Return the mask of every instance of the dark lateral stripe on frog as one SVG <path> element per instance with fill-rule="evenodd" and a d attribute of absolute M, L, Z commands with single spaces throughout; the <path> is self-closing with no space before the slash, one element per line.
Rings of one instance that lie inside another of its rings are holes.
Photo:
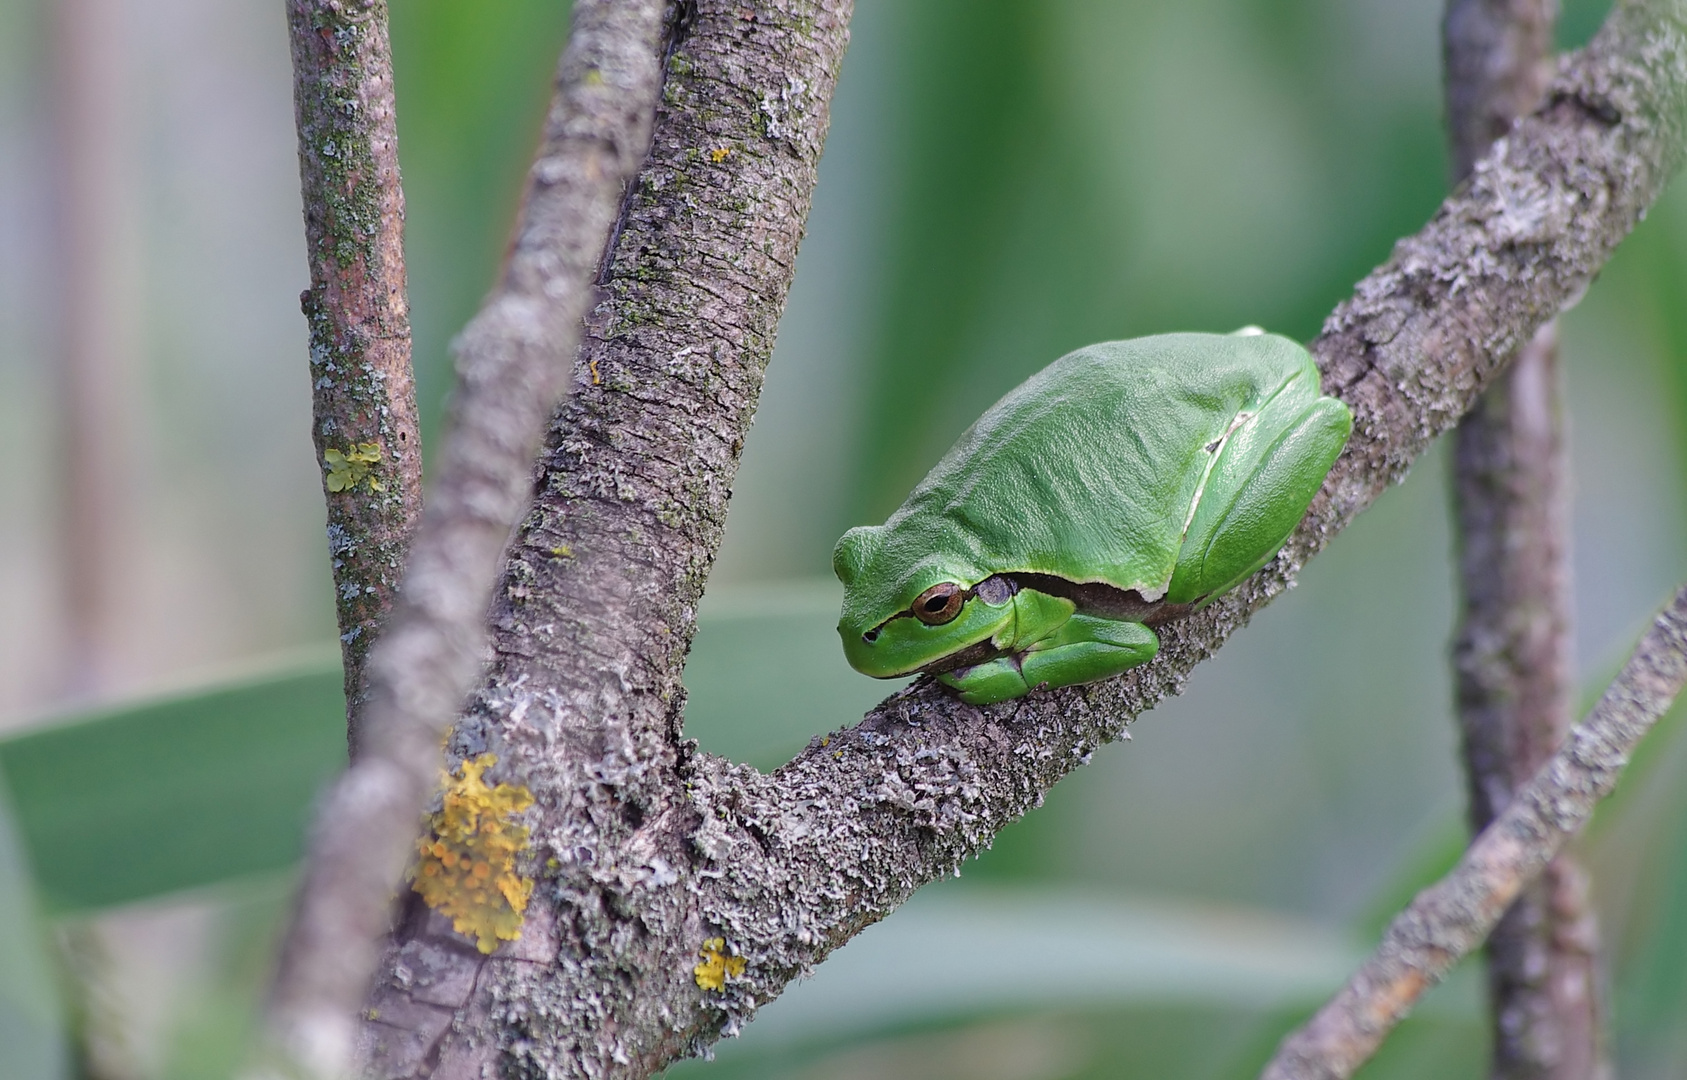
<path fill-rule="evenodd" d="M 1076 583 L 1057 576 L 1026 572 L 1015 572 L 994 576 L 966 590 L 965 596 L 968 601 L 993 582 L 1005 581 L 1012 585 L 1008 597 L 1022 589 L 1029 589 L 1073 601 L 1079 612 L 1125 621 L 1139 622 L 1153 627 L 1182 617 L 1199 607 L 1199 602 L 1180 604 L 1147 600 L 1136 590 L 1125 590 L 1100 582 Z M 942 667 L 930 666 L 918 670 L 935 673 L 982 662 L 1003 654 L 998 650 L 980 659 L 972 656 L 985 642 L 967 649 L 969 663 L 951 664 L 947 659 L 936 662 Z M 916 617 L 909 608 L 896 613 L 869 632 L 873 636 L 887 624 L 898 619 Z"/>
<path fill-rule="evenodd" d="M 1148 601 L 1136 590 L 1126 590 L 1104 583 L 1076 583 L 1057 576 L 1032 573 L 1013 573 L 1007 575 L 1018 589 L 1027 589 L 1070 600 L 1076 605 L 1079 612 L 1122 621 L 1137 622 L 1150 626 L 1157 625 L 1179 618 L 1194 610 L 1197 604 L 1175 604 L 1164 601 Z"/>

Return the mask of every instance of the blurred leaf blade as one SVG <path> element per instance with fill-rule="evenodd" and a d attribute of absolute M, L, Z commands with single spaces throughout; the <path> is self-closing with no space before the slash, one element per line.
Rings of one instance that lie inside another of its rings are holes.
<path fill-rule="evenodd" d="M 302 856 L 304 831 L 315 795 L 345 762 L 344 705 L 339 665 L 313 665 L 81 718 L 0 741 L 0 773 L 13 796 L 19 830 L 44 906 L 55 915 L 87 910 L 291 867 Z"/>

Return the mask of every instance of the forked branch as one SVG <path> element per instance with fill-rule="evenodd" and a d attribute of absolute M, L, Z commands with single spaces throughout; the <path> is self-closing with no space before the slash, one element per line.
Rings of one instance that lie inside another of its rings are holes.
<path fill-rule="evenodd" d="M 533 168 L 504 276 L 458 344 L 458 379 L 435 480 L 386 629 L 368 658 L 366 706 L 355 759 L 321 806 L 295 917 L 282 948 L 267 1019 L 274 1050 L 286 1059 L 282 1066 L 320 1076 L 341 1076 L 349 1066 L 356 1007 L 364 995 L 401 871 L 412 849 L 422 809 L 438 778 L 442 734 L 456 716 L 484 661 L 485 615 L 509 533 L 530 503 L 532 465 L 545 423 L 568 382 L 593 277 L 623 190 L 645 155 L 660 79 L 664 6 L 661 0 L 578 0 L 539 159 Z"/>

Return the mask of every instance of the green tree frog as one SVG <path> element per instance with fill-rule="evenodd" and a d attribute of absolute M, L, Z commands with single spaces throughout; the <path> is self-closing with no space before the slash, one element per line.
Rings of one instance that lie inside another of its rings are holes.
<path fill-rule="evenodd" d="M 1159 643 L 1152 626 L 1195 610 L 1251 575 L 1275 555 L 1308 507 L 1351 432 L 1352 416 L 1342 401 L 1320 394 L 1318 370 L 1302 345 L 1251 327 L 1232 335 L 1180 333 L 1092 345 L 1060 358 L 1002 398 L 976 421 L 883 525 L 850 528 L 833 553 L 834 570 L 846 588 L 839 629 L 847 659 L 857 670 L 880 679 L 929 672 L 975 705 L 1020 697 L 1038 687 L 1077 684 L 1107 678 L 1152 659 Z"/>

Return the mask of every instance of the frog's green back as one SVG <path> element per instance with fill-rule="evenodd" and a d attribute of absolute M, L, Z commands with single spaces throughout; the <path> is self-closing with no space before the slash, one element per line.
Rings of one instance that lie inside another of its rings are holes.
<path fill-rule="evenodd" d="M 1104 582 L 1157 598 L 1170 580 L 1193 499 L 1210 457 L 1204 447 L 1223 437 L 1237 412 L 1251 409 L 1293 380 L 1315 397 L 1318 383 L 1311 357 L 1299 344 L 1275 335 L 1171 334 L 1089 346 L 1062 357 L 1012 391 L 982 415 L 882 527 L 856 531 L 849 551 L 840 546 L 839 569 L 847 587 L 845 611 L 880 619 L 906 607 L 921 591 L 943 579 L 971 583 L 998 572 L 1049 573 L 1079 582 Z"/>

